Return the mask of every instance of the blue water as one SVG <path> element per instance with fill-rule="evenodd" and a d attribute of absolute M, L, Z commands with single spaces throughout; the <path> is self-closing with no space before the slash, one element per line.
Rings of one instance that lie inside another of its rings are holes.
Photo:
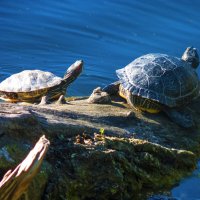
<path fill-rule="evenodd" d="M 116 79 L 115 70 L 124 66 L 130 62 L 135 58 L 146 53 L 155 52 L 165 53 L 180 57 L 187 46 L 194 46 L 200 50 L 200 0 L 182 0 L 178 1 L 172 0 L 156 0 L 152 1 L 146 0 L 83 0 L 36 0 L 32 1 L 24 0 L 0 0 L 0 81 L 14 73 L 19 72 L 25 69 L 38 69 L 50 71 L 62 77 L 67 67 L 77 59 L 83 59 L 85 63 L 85 68 L 83 73 L 71 86 L 68 91 L 68 95 L 89 95 L 94 88 L 98 86 L 103 86 L 115 80 Z M 187 193 L 192 195 L 195 189 L 196 195 L 200 197 L 200 192 L 199 188 L 195 186 Z M 200 179 L 196 177 L 198 184 L 200 184 Z"/>
<path fill-rule="evenodd" d="M 23 0 L 0 0 L 0 81 L 7 77 L 14 72 L 18 72 L 24 69 L 38 69 L 47 70 L 52 72 L 59 76 L 63 76 L 66 67 L 78 59 L 83 59 L 85 62 L 85 70 L 83 74 L 69 89 L 68 95 L 88 95 L 95 86 L 102 86 L 116 79 L 115 70 L 127 64 L 135 58 L 143 54 L 151 52 L 160 52 L 180 56 L 187 46 L 192 45 L 200 49 L 200 2 L 197 0 L 183 0 L 179 1 L 169 0 L 156 0 L 152 1 L 146 0 L 111 0 L 107 1 L 89 0 L 37 0 L 33 1 Z"/>
<path fill-rule="evenodd" d="M 193 172 L 192 176 L 191 176 L 187 178 L 182 181 L 181 181 L 180 185 L 179 185 L 172 190 L 172 196 L 177 198 L 179 200 L 200 200 L 200 160 L 198 163 L 198 169 Z"/>
<path fill-rule="evenodd" d="M 189 176 L 184 179 L 176 186 L 169 192 L 170 191 L 167 191 L 163 192 L 167 194 L 167 195 L 160 193 L 161 194 L 156 194 L 152 196 L 149 197 L 148 200 L 200 200 L 200 160 L 198 163 L 198 168 Z"/>

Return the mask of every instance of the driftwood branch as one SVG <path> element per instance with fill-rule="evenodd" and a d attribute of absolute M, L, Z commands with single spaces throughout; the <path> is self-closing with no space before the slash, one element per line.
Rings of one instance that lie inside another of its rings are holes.
<path fill-rule="evenodd" d="M 36 144 L 34 148 L 30 151 L 28 155 L 13 171 L 9 170 L 4 176 L 0 183 L 0 200 L 17 200 L 24 193 L 25 193 L 28 187 L 32 180 L 36 175 L 38 173 L 44 157 L 48 149 L 50 142 L 44 137 L 46 136 L 42 136 Z"/>

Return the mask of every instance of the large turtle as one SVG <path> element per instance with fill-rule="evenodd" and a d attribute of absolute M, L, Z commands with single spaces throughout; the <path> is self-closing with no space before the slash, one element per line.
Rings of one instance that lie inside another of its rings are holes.
<path fill-rule="evenodd" d="M 118 81 L 107 86 L 102 90 L 110 94 L 113 94 L 119 92 L 120 96 L 124 97 L 130 105 L 138 109 L 152 113 L 156 113 L 162 110 L 174 121 L 181 126 L 185 127 L 189 127 L 193 126 L 193 120 L 191 114 L 184 109 L 185 104 L 186 105 L 199 95 L 199 83 L 198 76 L 195 70 L 199 64 L 199 57 L 196 49 L 192 47 L 188 47 L 181 58 L 171 56 L 164 54 L 147 54 L 136 59 L 125 67 L 116 71 L 119 81 Z"/>
<path fill-rule="evenodd" d="M 47 97 L 48 100 L 55 100 L 66 93 L 66 89 L 69 85 L 71 83 L 79 76 L 82 71 L 83 67 L 83 61 L 78 60 L 68 68 L 63 78 L 58 77 L 51 73 L 39 70 L 25 70 L 19 73 L 13 75 L 9 77 L 0 83 L 0 98 L 6 101 L 15 102 L 30 102 L 32 103 L 41 101 L 42 97 Z"/>

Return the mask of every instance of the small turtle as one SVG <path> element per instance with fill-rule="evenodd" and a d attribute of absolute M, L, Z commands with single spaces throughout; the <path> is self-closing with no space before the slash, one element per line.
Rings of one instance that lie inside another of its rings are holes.
<path fill-rule="evenodd" d="M 118 81 L 107 86 L 102 90 L 110 94 L 113 94 L 119 92 L 120 96 L 124 97 L 131 106 L 150 113 L 158 113 L 159 111 L 163 111 L 176 123 L 183 127 L 190 127 L 194 124 L 191 114 L 183 107 L 186 105 L 199 95 L 199 83 L 198 76 L 195 70 L 199 64 L 199 57 L 196 48 L 188 47 L 181 58 L 174 57 L 169 55 L 153 53 L 142 56 L 136 59 L 125 67 L 116 71 L 119 81 Z"/>
<path fill-rule="evenodd" d="M 57 100 L 66 93 L 66 88 L 79 76 L 82 71 L 83 67 L 83 61 L 77 61 L 68 68 L 63 78 L 58 77 L 51 73 L 39 70 L 25 70 L 19 73 L 13 75 L 9 77 L 0 83 L 0 98 L 6 101 L 15 102 L 29 102 L 33 103 L 38 102 L 42 100 L 42 104 L 45 104 L 44 99 L 53 100 Z"/>

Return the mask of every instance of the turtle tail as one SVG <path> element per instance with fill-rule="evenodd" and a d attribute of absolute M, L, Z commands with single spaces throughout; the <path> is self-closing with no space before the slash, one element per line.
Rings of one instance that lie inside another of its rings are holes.
<path fill-rule="evenodd" d="M 81 60 L 79 60 L 77 61 L 70 66 L 67 70 L 63 78 L 63 82 L 64 81 L 66 86 L 67 86 L 73 82 L 81 73 L 83 69 L 83 61 Z"/>

